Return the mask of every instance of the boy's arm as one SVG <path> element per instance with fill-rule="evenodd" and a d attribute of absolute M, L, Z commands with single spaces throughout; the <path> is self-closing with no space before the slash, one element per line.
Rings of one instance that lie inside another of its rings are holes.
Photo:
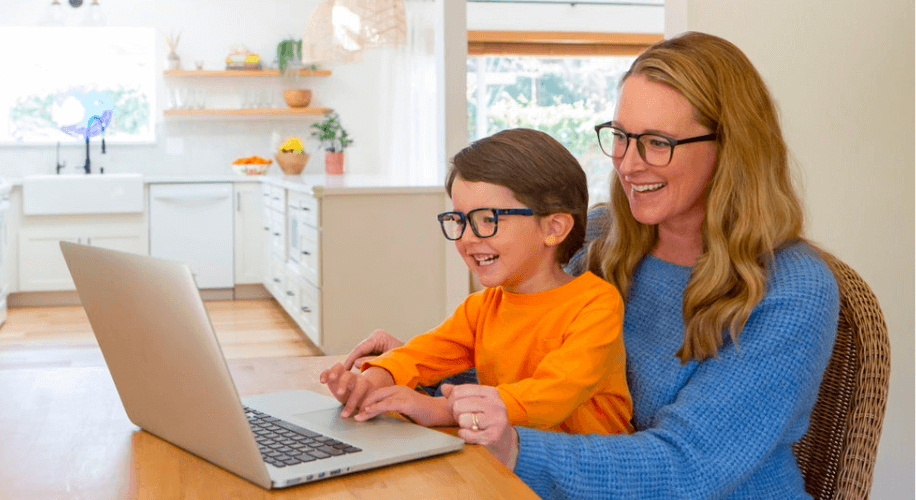
<path fill-rule="evenodd" d="M 415 337 L 404 345 L 374 359 L 363 363 L 362 368 L 373 367 L 383 368 L 393 376 L 395 384 L 415 388 L 418 384 L 427 385 L 437 382 L 443 378 L 466 370 L 474 366 L 475 322 L 482 298 L 482 294 L 474 294 L 458 307 L 454 314 L 433 330 Z"/>
<path fill-rule="evenodd" d="M 531 377 L 497 387 L 508 411 L 509 422 L 514 425 L 521 425 L 544 428 L 559 424 L 564 420 L 580 405 L 594 395 L 600 384 L 615 372 L 619 372 L 622 380 L 625 367 L 625 353 L 622 336 L 623 309 L 618 296 L 617 307 L 607 307 L 607 302 L 601 308 L 590 308 L 581 312 L 571 327 L 562 346 L 546 355 L 537 367 Z M 629 401 L 629 394 L 625 386 L 620 389 L 623 396 Z"/>

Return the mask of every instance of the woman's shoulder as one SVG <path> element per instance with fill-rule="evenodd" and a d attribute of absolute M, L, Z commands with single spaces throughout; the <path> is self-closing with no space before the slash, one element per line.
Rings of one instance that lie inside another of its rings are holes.
<path fill-rule="evenodd" d="M 817 250 L 806 242 L 798 242 L 776 252 L 773 261 L 768 270 L 771 287 L 795 286 L 804 288 L 813 286 L 831 288 L 836 289 L 836 280 L 830 267 Z"/>

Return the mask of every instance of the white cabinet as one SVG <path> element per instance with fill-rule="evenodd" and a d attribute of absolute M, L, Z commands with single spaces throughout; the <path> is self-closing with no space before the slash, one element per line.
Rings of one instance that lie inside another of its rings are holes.
<path fill-rule="evenodd" d="M 188 264 L 199 287 L 203 289 L 221 289 L 232 288 L 234 284 L 233 246 L 235 242 L 233 220 L 234 195 L 232 183 L 215 183 L 156 184 L 150 186 L 150 256 L 180 261 Z"/>
<path fill-rule="evenodd" d="M 144 213 L 127 215 L 59 216 L 28 216 L 23 218 L 18 233 L 18 291 L 67 291 L 75 289 L 59 246 L 61 240 L 145 255 L 148 247 L 147 224 Z"/>
<path fill-rule="evenodd" d="M 419 188 L 335 190 L 331 193 L 304 187 L 300 190 L 265 184 L 264 209 L 267 231 L 273 239 L 264 257 L 269 263 L 264 282 L 265 286 L 308 337 L 327 354 L 345 354 L 375 329 L 384 328 L 403 341 L 435 327 L 452 312 L 445 277 L 454 266 L 464 266 L 450 243 L 442 237 L 435 216 L 450 206 L 442 189 Z"/>
<path fill-rule="evenodd" d="M 262 183 L 235 183 L 234 187 L 235 197 L 234 238 L 235 284 L 257 284 L 262 282 L 265 272 L 266 262 L 265 258 L 267 241 L 262 203 Z"/>

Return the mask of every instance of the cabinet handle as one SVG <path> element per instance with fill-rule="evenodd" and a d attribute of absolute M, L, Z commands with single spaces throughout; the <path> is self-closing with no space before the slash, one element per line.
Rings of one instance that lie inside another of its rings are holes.
<path fill-rule="evenodd" d="M 302 254 L 309 256 L 311 255 L 311 253 L 307 251 L 302 251 Z"/>
<path fill-rule="evenodd" d="M 90 245 L 91 247 L 91 238 L 87 237 L 87 245 Z"/>
<path fill-rule="evenodd" d="M 273 281 L 277 283 L 279 283 L 282 281 L 278 278 L 273 278 Z"/>
<path fill-rule="evenodd" d="M 304 306 L 302 307 L 301 308 L 302 312 L 306 313 L 310 313 L 312 312 L 310 308 Z"/>
<path fill-rule="evenodd" d="M 242 193 L 236 193 L 237 203 L 237 212 L 241 212 L 241 203 L 240 194 Z"/>
<path fill-rule="evenodd" d="M 265 226 L 264 229 L 264 230 L 269 231 L 270 229 L 270 227 L 269 226 Z"/>
<path fill-rule="evenodd" d="M 275 232 L 274 235 L 276 236 L 280 236 L 281 233 L 277 232 Z"/>
<path fill-rule="evenodd" d="M 308 207 L 302 207 L 302 210 L 306 211 L 310 211 L 310 208 Z"/>
<path fill-rule="evenodd" d="M 289 296 L 293 296 L 295 295 L 294 292 L 290 291 L 286 291 L 286 294 Z"/>

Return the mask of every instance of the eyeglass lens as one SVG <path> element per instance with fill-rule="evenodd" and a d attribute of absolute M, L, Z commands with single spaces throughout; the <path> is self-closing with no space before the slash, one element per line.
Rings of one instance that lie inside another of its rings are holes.
<path fill-rule="evenodd" d="M 472 230 L 477 237 L 482 238 L 486 238 L 495 235 L 497 228 L 497 217 L 494 210 L 490 209 L 477 209 L 470 211 L 464 218 L 460 213 L 452 212 L 441 214 L 439 218 L 443 231 L 446 237 L 451 240 L 456 240 L 461 237 L 465 229 L 465 217 L 470 221 Z"/>
<path fill-rule="evenodd" d="M 647 163 L 654 166 L 666 166 L 670 160 L 672 153 L 672 145 L 667 139 L 661 136 L 649 134 L 645 134 L 638 137 L 636 143 L 639 155 Z M 624 157 L 629 145 L 630 139 L 622 130 L 612 127 L 600 128 L 598 134 L 599 144 L 603 151 L 614 159 L 620 160 Z"/>

